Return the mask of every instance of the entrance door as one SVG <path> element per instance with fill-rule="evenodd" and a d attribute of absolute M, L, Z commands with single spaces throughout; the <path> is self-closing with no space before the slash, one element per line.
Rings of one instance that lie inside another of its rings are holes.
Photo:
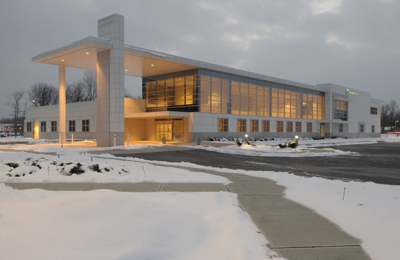
<path fill-rule="evenodd" d="M 155 122 L 155 140 L 158 141 L 162 141 L 162 138 L 165 137 L 167 142 L 168 141 L 183 141 L 183 122 L 182 118 L 174 118 L 170 119 L 156 119 Z"/>
<path fill-rule="evenodd" d="M 161 141 L 163 137 L 165 137 L 167 141 L 173 140 L 172 139 L 172 122 L 170 121 L 156 121 L 155 124 L 156 129 L 155 130 L 156 141 Z"/>
<path fill-rule="evenodd" d="M 324 138 L 325 134 L 325 127 L 322 123 L 320 126 L 320 134 L 321 138 Z"/>

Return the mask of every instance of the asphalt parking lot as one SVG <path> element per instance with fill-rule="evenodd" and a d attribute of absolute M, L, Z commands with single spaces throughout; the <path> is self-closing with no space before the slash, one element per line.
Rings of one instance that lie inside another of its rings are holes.
<path fill-rule="evenodd" d="M 400 143 L 379 143 L 375 144 L 363 144 L 340 146 L 326 146 L 345 151 L 350 151 L 357 152 L 358 156 L 353 156 L 307 157 L 290 158 L 284 157 L 263 157 L 236 155 L 226 154 L 196 149 L 168 147 L 158 148 L 153 148 L 151 152 L 129 151 L 124 151 L 114 155 L 124 157 L 126 156 L 152 160 L 174 162 L 189 162 L 201 165 L 233 169 L 273 171 L 283 171 L 305 176 L 318 176 L 331 179 L 369 181 L 377 183 L 395 185 L 400 185 Z"/>

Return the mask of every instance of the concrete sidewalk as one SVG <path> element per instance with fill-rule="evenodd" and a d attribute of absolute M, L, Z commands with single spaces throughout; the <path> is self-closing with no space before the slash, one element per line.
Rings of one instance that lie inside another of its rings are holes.
<path fill-rule="evenodd" d="M 241 208 L 249 214 L 254 222 L 270 243 L 269 247 L 285 258 L 297 260 L 307 260 L 311 259 L 326 260 L 346 259 L 351 260 L 366 260 L 370 259 L 361 247 L 359 240 L 348 235 L 332 223 L 311 210 L 301 205 L 287 199 L 283 197 L 284 187 L 270 180 L 238 174 L 221 173 L 216 171 L 187 168 L 185 169 L 204 172 L 225 177 L 234 183 L 225 186 L 219 183 L 7 183 L 5 184 L 17 189 L 25 189 L 38 188 L 48 190 L 68 190 L 73 191 L 78 190 L 85 191 L 99 189 L 109 189 L 126 192 L 165 192 L 169 191 L 186 192 L 211 192 L 226 191 L 237 193 Z"/>

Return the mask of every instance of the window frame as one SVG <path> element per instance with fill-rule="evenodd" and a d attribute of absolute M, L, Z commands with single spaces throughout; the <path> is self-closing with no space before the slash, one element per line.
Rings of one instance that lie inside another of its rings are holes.
<path fill-rule="evenodd" d="M 57 132 L 57 121 L 51 121 L 51 132 Z"/>
<path fill-rule="evenodd" d="M 46 132 L 47 128 L 47 126 L 46 121 L 41 121 L 40 124 L 41 128 L 40 126 L 40 132 Z"/>
<path fill-rule="evenodd" d="M 270 120 L 262 120 L 262 132 L 270 132 Z"/>
<path fill-rule="evenodd" d="M 218 132 L 229 132 L 229 119 L 227 118 L 218 118 Z"/>
<path fill-rule="evenodd" d="M 237 119 L 237 132 L 247 132 L 247 119 Z"/>
<path fill-rule="evenodd" d="M 69 120 L 68 123 L 68 132 L 76 132 L 76 121 L 74 120 Z"/>
<path fill-rule="evenodd" d="M 82 122 L 82 132 L 90 132 L 90 123 L 89 119 L 83 119 Z"/>
<path fill-rule="evenodd" d="M 307 133 L 312 133 L 312 122 L 307 122 Z"/>
<path fill-rule="evenodd" d="M 287 121 L 286 124 L 286 132 L 289 133 L 293 133 L 293 122 L 291 121 Z"/>
<path fill-rule="evenodd" d="M 250 120 L 250 132 L 259 132 L 259 120 Z"/>
<path fill-rule="evenodd" d="M 284 121 L 279 120 L 277 121 L 276 122 L 276 132 L 279 133 L 283 133 L 284 131 Z"/>
<path fill-rule="evenodd" d="M 296 133 L 301 133 L 302 131 L 302 122 L 298 122 L 300 121 L 296 122 L 295 121 L 295 125 Z"/>

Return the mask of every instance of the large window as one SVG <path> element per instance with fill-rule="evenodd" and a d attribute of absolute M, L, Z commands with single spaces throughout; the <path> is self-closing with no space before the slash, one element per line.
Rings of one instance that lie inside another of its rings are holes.
<path fill-rule="evenodd" d="M 286 123 L 286 132 L 293 132 L 293 122 L 289 121 L 287 122 Z"/>
<path fill-rule="evenodd" d="M 302 131 L 302 123 L 300 122 L 296 122 L 296 131 L 297 133 L 301 133 Z"/>
<path fill-rule="evenodd" d="M 82 120 L 82 132 L 89 132 L 90 128 L 89 130 L 89 120 Z"/>
<path fill-rule="evenodd" d="M 57 132 L 57 121 L 51 121 L 51 132 Z"/>
<path fill-rule="evenodd" d="M 237 124 L 237 131 L 240 132 L 247 132 L 247 130 L 246 123 L 247 125 L 246 119 L 238 119 Z"/>
<path fill-rule="evenodd" d="M 46 123 L 47 122 L 43 121 L 41 123 L 41 132 L 46 132 Z"/>
<path fill-rule="evenodd" d="M 270 121 L 268 120 L 262 120 L 262 132 L 270 132 Z"/>
<path fill-rule="evenodd" d="M 75 132 L 76 130 L 75 125 L 76 127 L 75 120 L 69 120 L 69 132 Z"/>
<path fill-rule="evenodd" d="M 250 123 L 250 131 L 253 132 L 259 132 L 259 120 L 251 120 Z"/>
<path fill-rule="evenodd" d="M 147 111 L 181 111 L 226 114 L 289 118 L 307 119 L 320 120 L 324 120 L 324 93 L 309 89 L 305 89 L 294 86 L 254 79 L 202 69 L 193 70 L 154 76 L 143 78 L 143 92 L 146 99 L 146 107 Z"/>
<path fill-rule="evenodd" d="M 283 132 L 284 128 L 284 122 L 282 121 L 277 121 L 276 130 L 276 132 Z"/>
<path fill-rule="evenodd" d="M 218 132 L 228 132 L 228 130 L 229 120 L 226 118 L 219 118 L 218 121 Z"/>
<path fill-rule="evenodd" d="M 27 122 L 27 132 L 32 132 L 32 122 Z"/>
<path fill-rule="evenodd" d="M 198 111 L 197 96 L 196 90 L 197 82 L 197 70 L 189 70 L 191 71 L 186 71 L 143 78 L 143 92 L 146 99 L 146 108 L 150 111 L 170 110 L 195 112 Z M 209 88 L 200 94 L 206 97 L 203 102 L 210 104 L 212 99 L 210 96 L 212 90 L 211 87 L 211 79 L 209 76 L 209 80 L 205 79 L 202 83 Z M 220 96 L 218 89 L 214 89 L 218 96 Z M 220 113 L 217 108 L 216 109 L 215 113 Z M 210 112 L 209 110 L 204 112 Z"/>
<path fill-rule="evenodd" d="M 347 121 L 348 119 L 348 103 L 347 101 L 339 100 L 334 100 L 334 119 L 340 119 L 344 121 Z"/>
<path fill-rule="evenodd" d="M 375 115 L 377 115 L 377 108 L 375 107 L 370 107 L 370 114 Z"/>
<path fill-rule="evenodd" d="M 312 122 L 307 122 L 307 132 L 312 132 Z"/>

